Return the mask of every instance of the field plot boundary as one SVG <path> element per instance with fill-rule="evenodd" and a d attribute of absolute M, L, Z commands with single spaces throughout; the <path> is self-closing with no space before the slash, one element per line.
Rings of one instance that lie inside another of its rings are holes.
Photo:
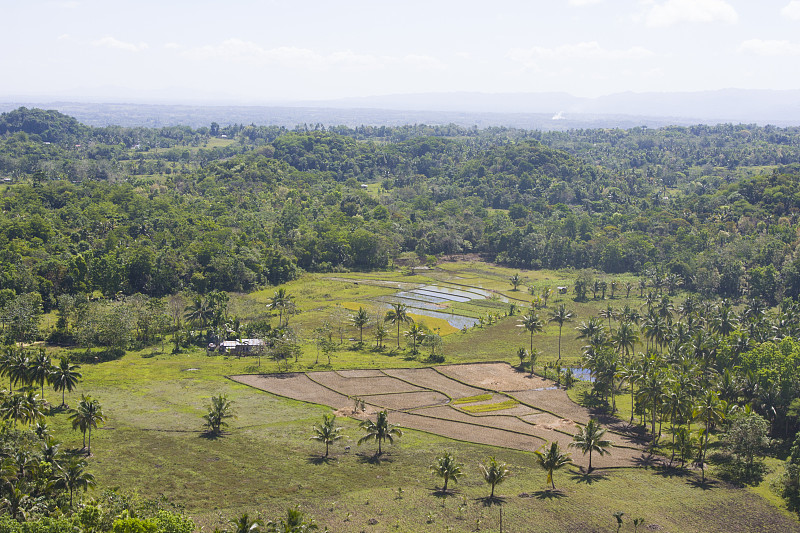
<path fill-rule="evenodd" d="M 457 440 L 526 451 L 538 450 L 546 441 L 558 441 L 564 448 L 571 442 L 573 434 L 567 429 L 578 429 L 590 416 L 589 411 L 570 401 L 563 390 L 537 386 L 550 383 L 538 377 L 531 378 L 529 390 L 519 391 L 515 387 L 524 382 L 516 369 L 504 362 L 457 364 L 412 369 L 359 370 L 228 376 L 233 380 L 279 396 L 331 407 L 341 415 L 364 419 L 380 409 L 389 409 L 394 424 Z M 492 402 L 504 397 L 519 401 L 517 405 L 553 417 L 547 424 L 539 424 L 521 417 L 532 414 L 511 414 L 504 410 L 482 413 L 472 413 L 460 408 L 471 403 L 454 405 L 453 399 L 492 393 Z M 609 431 L 615 446 L 610 455 L 594 458 L 593 463 L 602 468 L 635 466 L 646 453 L 644 448 L 625 440 L 628 435 Z M 371 408 L 364 412 L 357 412 L 351 407 L 356 396 Z M 579 465 L 588 464 L 588 457 L 573 452 L 573 461 Z M 426 397 L 440 401 L 421 405 L 414 397 Z M 560 413 L 547 404 L 554 401 L 564 412 Z M 486 386 L 486 382 L 500 385 L 502 390 Z M 449 394 L 456 391 L 470 393 L 466 396 Z M 523 393 L 524 399 L 516 398 L 514 393 Z"/>

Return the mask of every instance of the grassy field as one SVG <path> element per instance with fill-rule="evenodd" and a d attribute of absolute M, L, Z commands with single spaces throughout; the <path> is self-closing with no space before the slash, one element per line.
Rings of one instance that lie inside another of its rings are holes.
<path fill-rule="evenodd" d="M 545 476 L 530 453 L 461 442 L 410 430 L 378 461 L 373 459 L 374 446 L 356 446 L 360 433 L 356 420 L 338 418 L 348 438 L 331 448 L 331 459 L 323 460 L 324 446 L 309 439 L 312 426 L 320 421 L 327 408 L 275 396 L 225 379 L 226 375 L 278 371 L 275 361 L 207 355 L 200 348 L 178 355 L 155 354 L 149 349 L 106 363 L 83 366 L 84 381 L 68 401 L 73 405 L 82 392 L 100 399 L 109 422 L 93 434 L 91 467 L 102 487 L 117 487 L 151 497 L 164 495 L 183 507 L 207 532 L 244 511 L 277 517 L 296 504 L 334 531 L 498 531 L 501 507 L 504 531 L 616 531 L 615 511 L 625 512 L 623 531 L 634 531 L 630 519 L 642 516 L 652 531 L 800 531 L 797 520 L 780 509 L 780 500 L 770 495 L 764 485 L 755 489 L 734 488 L 716 480 L 701 486 L 696 475 L 648 468 L 613 469 L 588 476 L 570 467 L 555 474 L 556 492 L 546 491 Z M 395 291 L 391 288 L 328 279 L 316 274 L 286 285 L 302 312 L 291 320 L 305 333 L 347 302 L 358 303 Z M 529 336 L 517 326 L 516 317 L 507 317 L 490 326 L 444 337 L 446 363 L 501 359 L 517 365 L 516 348 L 529 344 Z M 422 275 L 406 276 L 395 273 L 346 274 L 347 278 L 419 283 L 450 281 L 475 284 L 506 296 L 526 298 L 524 291 L 512 292 L 507 278 L 515 272 L 479 263 L 452 263 Z M 356 331 L 350 327 L 341 350 L 332 355 L 332 368 L 380 368 L 425 366 L 410 354 L 350 349 Z M 203 432 L 201 417 L 211 396 L 224 393 L 233 401 L 238 415 L 222 438 L 210 439 Z M 428 470 L 438 454 L 450 450 L 463 462 L 466 475 L 447 498 L 436 492 L 438 481 Z M 509 464 L 513 476 L 497 488 L 498 502 L 486 501 L 489 491 L 477 467 L 491 455 Z M 272 290 L 233 297 L 231 313 L 251 320 L 266 315 L 265 305 Z M 533 340 L 547 362 L 557 357 L 558 327 L 551 324 Z M 81 435 L 71 430 L 63 412 L 51 422 L 56 435 L 69 447 L 80 447 Z M 564 326 L 562 348 L 565 359 L 577 362 L 581 345 L 574 338 L 574 324 Z M 610 301 L 573 302 L 570 297 L 562 301 L 578 312 L 578 322 L 595 314 Z M 327 361 L 315 362 L 315 348 L 308 342 L 294 370 L 327 369 Z M 552 272 L 525 272 L 536 284 L 569 282 L 569 275 Z M 612 305 L 621 307 L 627 300 L 614 299 Z M 617 400 L 624 411 L 626 396 Z M 374 342 L 365 330 L 365 343 Z M 631 306 L 642 302 L 631 297 Z"/>

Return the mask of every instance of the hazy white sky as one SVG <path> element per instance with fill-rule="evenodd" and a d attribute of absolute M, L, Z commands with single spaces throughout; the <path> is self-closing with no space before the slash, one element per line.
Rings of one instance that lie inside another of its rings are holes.
<path fill-rule="evenodd" d="M 0 17 L 4 22 L 0 38 L 0 99 L 23 96 L 118 100 L 157 99 L 175 101 L 224 100 L 251 103 L 404 93 L 458 91 L 499 92 L 567 92 L 577 96 L 596 96 L 625 91 L 691 91 L 726 88 L 800 89 L 800 0 L 498 0 L 477 2 L 466 0 L 303 0 L 283 1 L 127 0 L 0 0 Z"/>

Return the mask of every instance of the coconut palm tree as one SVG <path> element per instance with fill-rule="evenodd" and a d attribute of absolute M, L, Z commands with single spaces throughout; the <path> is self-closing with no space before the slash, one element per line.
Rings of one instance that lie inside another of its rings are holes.
<path fill-rule="evenodd" d="M 388 332 L 385 327 L 386 326 L 380 321 L 376 323 L 375 332 L 374 332 L 376 340 L 376 348 L 381 349 L 383 346 L 383 340 L 387 338 Z"/>
<path fill-rule="evenodd" d="M 578 333 L 576 339 L 586 340 L 590 343 L 592 343 L 593 339 L 604 338 L 605 334 L 603 322 L 597 317 L 592 316 L 588 321 L 583 321 L 575 328 Z"/>
<path fill-rule="evenodd" d="M 341 432 L 343 428 L 335 426 L 335 415 L 331 414 L 324 414 L 322 424 L 318 425 L 314 425 L 313 429 L 315 434 L 309 439 L 321 442 L 326 445 L 325 457 L 329 457 L 329 446 L 342 438 Z"/>
<path fill-rule="evenodd" d="M 85 459 L 74 457 L 66 464 L 58 467 L 55 473 L 55 482 L 57 487 L 68 490 L 70 495 L 70 508 L 73 508 L 73 496 L 75 491 L 81 489 L 85 492 L 91 487 L 95 487 L 95 479 L 93 475 L 86 471 L 87 463 Z"/>
<path fill-rule="evenodd" d="M 20 350 L 13 353 L 8 364 L 7 374 L 10 381 L 10 391 L 13 392 L 13 386 L 21 383 L 24 386 L 30 383 L 29 368 L 29 359 L 27 355 L 24 351 Z"/>
<path fill-rule="evenodd" d="M 92 428 L 96 429 L 99 423 L 105 423 L 105 418 L 100 403 L 95 399 L 90 396 L 83 395 L 76 408 L 70 410 L 70 419 L 72 423 L 72 428 L 81 430 L 83 434 L 83 446 L 87 451 L 87 455 L 91 455 L 91 432 Z M 88 432 L 88 446 L 87 443 L 87 430 Z"/>
<path fill-rule="evenodd" d="M 31 384 L 39 384 L 41 388 L 41 397 L 44 401 L 44 386 L 45 382 L 50 382 L 53 368 L 50 356 L 46 353 L 44 349 L 41 349 L 37 355 L 29 359 L 28 374 Z"/>
<path fill-rule="evenodd" d="M 62 402 L 61 406 L 65 407 L 65 392 L 72 392 L 76 387 L 82 375 L 78 370 L 81 365 L 72 365 L 69 360 L 65 357 L 60 360 L 60 364 L 53 369 L 52 378 L 52 382 L 55 392 L 62 391 Z"/>
<path fill-rule="evenodd" d="M 530 353 L 533 353 L 533 337 L 534 333 L 540 332 L 543 330 L 544 324 L 539 315 L 532 310 L 529 314 L 522 316 L 519 320 L 517 327 L 523 328 L 530 333 Z"/>
<path fill-rule="evenodd" d="M 519 273 L 515 273 L 514 275 L 509 278 L 509 280 L 512 286 L 512 291 L 518 291 L 518 287 L 522 282 L 523 281 Z"/>
<path fill-rule="evenodd" d="M 561 452 L 558 442 L 554 441 L 550 443 L 548 450 L 546 443 L 543 447 L 546 451 L 536 450 L 535 453 L 539 465 L 547 474 L 546 482 L 551 484 L 552 489 L 555 490 L 554 479 L 553 475 L 555 471 L 563 467 L 571 462 L 570 454 Z"/>
<path fill-rule="evenodd" d="M 559 332 L 558 355 L 558 361 L 560 364 L 561 356 L 561 341 L 563 326 L 566 323 L 571 321 L 574 315 L 571 310 L 567 310 L 564 304 L 561 304 L 557 309 L 553 310 L 549 319 L 549 322 L 555 322 L 559 324 Z"/>
<path fill-rule="evenodd" d="M 602 456 L 610 452 L 608 448 L 612 447 L 611 441 L 604 439 L 606 432 L 595 419 L 590 419 L 590 421 L 573 436 L 573 442 L 568 445 L 574 447 L 580 450 L 584 455 L 589 454 L 588 472 L 592 472 L 592 453 L 596 452 Z"/>
<path fill-rule="evenodd" d="M 230 519 L 230 523 L 233 528 L 231 533 L 257 533 L 261 531 L 263 525 L 261 520 L 257 518 L 251 518 L 248 513 L 243 513 L 243 514 L 234 519 Z"/>
<path fill-rule="evenodd" d="M 288 312 L 293 304 L 293 297 L 287 293 L 285 288 L 279 288 L 274 294 L 268 303 L 267 308 L 272 311 L 277 311 L 279 315 L 279 320 L 278 327 L 283 326 L 283 318 L 285 314 L 286 316 L 288 326 Z"/>
<path fill-rule="evenodd" d="M 486 463 L 480 465 L 482 473 L 487 484 L 491 485 L 490 499 L 494 499 L 494 494 L 496 485 L 500 484 L 510 476 L 510 471 L 507 467 L 506 463 L 497 461 L 494 457 L 490 457 Z"/>
<path fill-rule="evenodd" d="M 311 531 L 316 531 L 318 527 L 312 518 L 306 518 L 304 513 L 298 507 L 287 509 L 287 519 L 282 519 L 278 522 L 272 521 L 267 521 L 264 531 L 267 533 L 305 533 Z"/>
<path fill-rule="evenodd" d="M 611 304 L 607 304 L 606 308 L 602 309 L 598 314 L 599 316 L 608 320 L 609 332 L 613 331 L 611 325 L 611 321 L 618 318 L 617 312 L 616 312 Z"/>
<path fill-rule="evenodd" d="M 625 360 L 628 360 L 630 353 L 634 351 L 635 345 L 639 340 L 638 334 L 630 322 L 625 321 L 620 324 L 616 332 L 613 332 L 611 342 L 620 354 L 624 354 Z"/>
<path fill-rule="evenodd" d="M 211 312 L 206 299 L 199 295 L 195 295 L 192 299 L 189 305 L 186 306 L 184 310 L 184 318 L 189 322 L 200 328 L 205 328 L 211 316 Z"/>
<path fill-rule="evenodd" d="M 3 351 L 0 355 L 0 377 L 8 377 L 10 380 L 9 384 L 10 384 L 9 388 L 11 391 L 11 369 L 13 365 L 14 350 L 13 347 L 9 347 Z"/>
<path fill-rule="evenodd" d="M 422 325 L 416 323 L 412 323 L 409 328 L 409 330 L 405 332 L 404 336 L 412 341 L 412 354 L 418 354 L 417 346 L 426 334 Z"/>
<path fill-rule="evenodd" d="M 443 479 L 442 493 L 446 493 L 449 480 L 456 482 L 464 475 L 463 468 L 463 464 L 457 462 L 454 457 L 450 452 L 447 452 L 437 458 L 435 463 L 430 468 L 433 474 Z"/>
<path fill-rule="evenodd" d="M 24 394 L 18 392 L 18 393 L 7 395 L 5 397 L 0 405 L 0 415 L 3 420 L 13 420 L 13 427 L 16 428 L 18 422 L 25 423 L 29 417 L 28 405 Z"/>
<path fill-rule="evenodd" d="M 358 328 L 360 333 L 360 344 L 363 344 L 363 328 L 368 324 L 369 320 L 369 316 L 367 312 L 363 307 L 359 307 L 358 311 L 350 316 L 350 320 L 354 327 Z"/>
<path fill-rule="evenodd" d="M 699 402 L 695 407 L 692 414 L 695 419 L 699 419 L 703 421 L 705 425 L 699 461 L 703 465 L 705 458 L 711 429 L 716 425 L 722 422 L 724 418 L 725 404 L 724 400 L 720 400 L 717 392 L 708 388 L 703 394 Z M 703 483 L 704 481 L 704 470 L 703 468 Z"/>
<path fill-rule="evenodd" d="M 635 403 L 635 385 L 641 374 L 640 373 L 638 361 L 631 360 L 625 364 L 618 370 L 617 377 L 627 382 L 631 390 L 631 417 L 629 422 L 632 426 L 635 410 L 636 412 Z"/>
<path fill-rule="evenodd" d="M 547 304 L 548 300 L 553 293 L 553 289 L 549 287 L 546 287 L 542 289 L 541 294 L 541 299 L 542 299 L 544 303 L 544 307 L 547 307 Z"/>
<path fill-rule="evenodd" d="M 377 418 L 374 422 L 370 419 L 361 422 L 360 426 L 366 433 L 357 443 L 358 445 L 371 440 L 377 441 L 378 445 L 377 456 L 382 455 L 382 442 L 387 441 L 393 443 L 393 437 L 401 437 L 403 433 L 401 429 L 388 422 L 388 412 L 384 410 L 378 413 Z"/>
<path fill-rule="evenodd" d="M 725 301 L 717 309 L 716 315 L 711 320 L 711 330 L 723 336 L 727 336 L 735 330 L 736 326 L 736 319 L 735 314 L 729 302 Z"/>
<path fill-rule="evenodd" d="M 397 326 L 397 348 L 400 349 L 400 328 L 402 324 L 413 323 L 413 319 L 409 316 L 406 305 L 401 303 L 393 303 L 391 309 L 387 311 L 383 321 Z"/>
<path fill-rule="evenodd" d="M 233 402 L 229 400 L 225 394 L 211 397 L 211 402 L 207 407 L 207 412 L 203 417 L 211 434 L 218 435 L 222 433 L 222 428 L 228 426 L 226 419 L 236 417 L 233 410 Z"/>

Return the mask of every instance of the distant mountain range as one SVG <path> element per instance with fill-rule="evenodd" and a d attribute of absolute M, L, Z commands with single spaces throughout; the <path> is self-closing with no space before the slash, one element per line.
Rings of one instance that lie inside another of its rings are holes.
<path fill-rule="evenodd" d="M 629 127 L 730 123 L 752 123 L 782 126 L 800 126 L 800 90 L 757 90 L 728 89 L 713 91 L 674 93 L 622 93 L 594 98 L 582 98 L 563 93 L 517 93 L 497 94 L 464 92 L 391 95 L 317 101 L 285 102 L 275 105 L 234 105 L 58 102 L 30 101 L 20 98 L 0 103 L 0 112 L 23 106 L 56 109 L 89 125 L 100 126 L 110 125 L 159 127 L 173 125 L 207 126 L 212 122 L 223 124 L 237 123 L 294 127 L 300 124 L 357 125 L 448 124 L 483 127 L 500 126 L 548 130 L 563 130 L 579 128 Z"/>

